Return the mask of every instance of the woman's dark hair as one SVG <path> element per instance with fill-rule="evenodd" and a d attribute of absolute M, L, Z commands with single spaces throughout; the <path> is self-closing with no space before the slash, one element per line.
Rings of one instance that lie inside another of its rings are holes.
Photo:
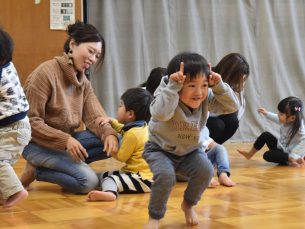
<path fill-rule="evenodd" d="M 159 67 L 155 67 L 157 68 L 153 68 L 150 73 L 148 79 L 147 77 L 147 81 L 141 84 L 140 87 L 146 87 L 146 90 L 150 92 L 153 95 L 156 89 L 159 85 L 163 76 L 167 75 L 167 69 L 165 68 Z"/>
<path fill-rule="evenodd" d="M 199 54 L 195 53 L 187 52 L 182 52 L 172 58 L 167 67 L 167 72 L 169 76 L 174 73 L 179 71 L 180 69 L 180 63 L 184 61 L 184 75 L 190 76 L 190 79 L 196 78 L 197 74 L 201 73 L 205 75 L 208 79 L 210 72 L 208 64 L 205 58 Z"/>
<path fill-rule="evenodd" d="M 13 41 L 10 35 L 1 28 L 0 29 L 0 65 L 4 65 L 12 61 L 12 58 L 14 45 Z"/>
<path fill-rule="evenodd" d="M 294 122 L 292 124 L 289 134 L 289 139 L 288 144 L 290 143 L 292 139 L 298 131 L 302 124 L 302 120 L 304 119 L 303 110 L 303 103 L 299 98 L 292 96 L 290 96 L 280 101 L 277 108 L 278 108 L 278 111 L 286 115 L 287 117 L 294 116 L 296 117 Z"/>
<path fill-rule="evenodd" d="M 138 87 L 139 88 L 132 88 L 125 91 L 121 97 L 121 101 L 122 100 L 127 111 L 133 110 L 136 118 L 135 122 L 136 121 L 143 120 L 147 122 L 147 124 L 150 120 L 151 115 L 150 112 L 150 104 L 153 100 L 153 96 L 146 90 Z"/>
<path fill-rule="evenodd" d="M 97 69 L 98 69 L 102 66 L 104 59 L 106 50 L 105 41 L 103 37 L 93 25 L 84 23 L 79 21 L 76 21 L 75 23 L 68 26 L 67 28 L 67 32 L 68 36 L 69 36 L 64 45 L 64 52 L 67 53 L 70 51 L 69 42 L 73 39 L 76 43 L 78 45 L 82 43 L 91 42 L 101 42 L 102 44 L 101 56 L 97 62 Z"/>
<path fill-rule="evenodd" d="M 228 84 L 229 84 L 232 89 L 237 92 L 241 92 L 243 90 L 244 82 L 249 76 L 250 72 L 250 68 L 249 65 L 244 56 L 238 53 L 230 53 L 222 58 L 216 66 L 211 68 L 213 71 L 221 75 L 222 76 L 222 80 Z M 246 76 L 246 78 L 243 77 Z"/>

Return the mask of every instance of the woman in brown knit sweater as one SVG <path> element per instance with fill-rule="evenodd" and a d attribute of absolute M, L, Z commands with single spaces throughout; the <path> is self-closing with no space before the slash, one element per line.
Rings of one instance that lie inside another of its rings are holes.
<path fill-rule="evenodd" d="M 80 22 L 68 26 L 67 32 L 69 36 L 64 46 L 64 56 L 58 56 L 39 65 L 28 77 L 24 87 L 26 95 L 30 105 L 29 116 L 32 129 L 32 140 L 23 152 L 23 157 L 28 161 L 21 178 L 22 183 L 26 188 L 34 180 L 49 182 L 60 185 L 65 190 L 76 193 L 87 193 L 98 186 L 98 179 L 94 171 L 88 166 L 89 162 L 107 158 L 107 156 L 117 152 L 118 148 L 117 132 L 111 128 L 110 124 L 99 126 L 96 119 L 107 115 L 95 95 L 90 82 L 86 77 L 85 72 L 91 65 L 96 64 L 99 68 L 103 63 L 105 52 L 105 43 L 103 37 L 94 26 Z M 87 126 L 87 131 L 76 132 L 82 121 Z"/>

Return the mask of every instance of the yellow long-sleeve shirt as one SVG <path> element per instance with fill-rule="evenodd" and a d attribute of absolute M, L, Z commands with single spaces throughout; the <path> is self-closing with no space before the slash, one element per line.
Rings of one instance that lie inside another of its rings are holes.
<path fill-rule="evenodd" d="M 149 168 L 148 164 L 146 162 L 142 157 L 143 152 L 145 144 L 148 139 L 148 125 L 137 127 L 133 127 L 125 132 L 121 129 L 125 126 L 116 120 L 112 120 L 111 125 L 116 131 L 122 135 L 122 139 L 119 151 L 114 157 L 117 160 L 126 164 L 122 168 L 123 171 L 134 173 L 139 173 L 143 179 L 152 179 L 153 175 Z"/>

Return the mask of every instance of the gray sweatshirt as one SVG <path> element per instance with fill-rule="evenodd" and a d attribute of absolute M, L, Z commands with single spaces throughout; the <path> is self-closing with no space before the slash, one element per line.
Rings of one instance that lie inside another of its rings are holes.
<path fill-rule="evenodd" d="M 185 155 L 199 148 L 203 145 L 203 141 L 208 138 L 208 131 L 202 131 L 206 125 L 209 109 L 213 109 L 213 111 L 223 111 L 227 113 L 232 113 L 238 110 L 238 101 L 229 85 L 221 81 L 216 85 L 209 89 L 208 95 L 199 108 L 191 110 L 179 100 L 179 92 L 183 86 L 169 79 L 167 84 L 165 83 L 167 76 L 161 80 L 160 85 L 154 94 L 155 98 L 151 104 L 150 109 L 152 117 L 149 126 L 149 140 L 159 145 L 162 149 L 170 153 L 181 156 Z"/>
<path fill-rule="evenodd" d="M 280 135 L 277 144 L 277 148 L 280 149 L 289 154 L 289 158 L 290 157 L 296 160 L 305 156 L 305 129 L 303 120 L 299 130 L 292 139 L 289 145 L 288 146 L 289 136 L 289 132 L 291 128 L 291 124 L 281 124 L 280 122 L 277 114 L 270 112 L 266 112 L 268 113 L 264 116 L 270 120 L 271 120 L 280 125 Z"/>

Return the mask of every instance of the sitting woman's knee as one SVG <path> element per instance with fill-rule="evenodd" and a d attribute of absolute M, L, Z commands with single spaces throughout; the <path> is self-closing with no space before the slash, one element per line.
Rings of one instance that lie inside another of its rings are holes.
<path fill-rule="evenodd" d="M 85 178 L 80 181 L 79 182 L 79 186 L 78 190 L 73 190 L 77 193 L 82 194 L 90 193 L 89 192 L 97 188 L 99 183 L 99 180 L 97 176 L 90 176 Z"/>

